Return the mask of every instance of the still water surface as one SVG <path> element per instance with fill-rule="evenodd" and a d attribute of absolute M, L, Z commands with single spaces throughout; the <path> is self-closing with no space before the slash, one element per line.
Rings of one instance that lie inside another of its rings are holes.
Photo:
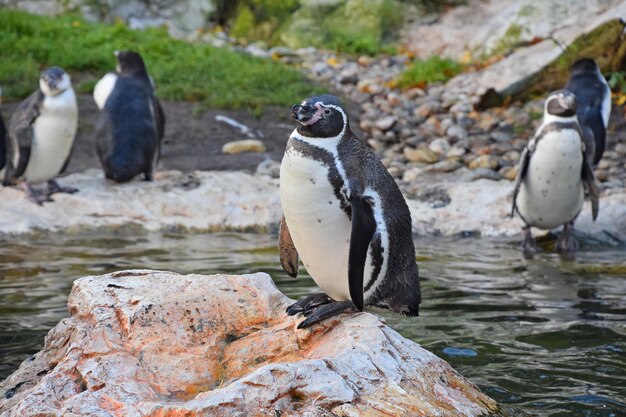
<path fill-rule="evenodd" d="M 531 261 L 522 260 L 516 241 L 469 238 L 429 238 L 416 238 L 424 303 L 418 320 L 386 314 L 387 323 L 402 334 L 442 357 L 499 402 L 537 416 L 626 417 L 626 249 L 583 245 L 575 261 L 566 261 L 553 254 L 545 254 Z M 23 360 L 40 349 L 46 332 L 67 314 L 66 303 L 73 279 L 81 276 L 131 268 L 152 268 L 187 273 L 250 273 L 260 271 L 269 273 L 283 292 L 294 299 L 316 291 L 313 281 L 305 275 L 294 281 L 280 269 L 274 236 L 231 233 L 207 235 L 130 234 L 124 235 L 108 233 L 84 236 L 43 235 L 32 237 L 0 238 L 0 381 L 15 370 Z"/>

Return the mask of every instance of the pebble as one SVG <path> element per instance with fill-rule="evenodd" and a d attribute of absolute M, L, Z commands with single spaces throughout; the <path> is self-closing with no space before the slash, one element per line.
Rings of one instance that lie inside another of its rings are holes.
<path fill-rule="evenodd" d="M 394 88 L 394 84 L 407 65 L 409 59 L 406 55 L 374 57 L 364 55 L 356 58 L 313 48 L 294 50 L 282 47 L 268 49 L 262 44 L 256 43 L 246 47 L 232 46 L 252 55 L 272 57 L 297 66 L 310 76 L 361 106 L 359 125 L 364 139 L 379 156 L 384 155 L 385 164 L 395 176 L 411 179 L 426 172 L 450 172 L 466 165 L 472 170 L 470 179 L 477 177 L 514 180 L 520 153 L 542 121 L 544 99 L 540 98 L 524 103 L 512 102 L 503 107 L 479 111 L 473 110 L 476 99 L 438 82 L 404 90 Z M 597 180 L 613 184 L 626 181 L 626 144 L 619 140 L 619 125 L 608 138 L 608 148 L 596 171 Z M 234 45 L 235 40 L 224 40 Z"/>
<path fill-rule="evenodd" d="M 468 167 L 473 170 L 480 168 L 488 168 L 494 170 L 499 167 L 499 162 L 498 158 L 492 155 L 480 155 L 469 162 Z"/>
<path fill-rule="evenodd" d="M 418 162 L 430 164 L 437 162 L 439 159 L 439 155 L 427 148 L 425 149 L 416 149 L 408 147 L 403 149 L 403 153 L 406 159 L 411 162 Z"/>
<path fill-rule="evenodd" d="M 222 153 L 227 154 L 237 154 L 245 152 L 250 152 L 261 153 L 266 152 L 266 148 L 263 142 L 259 140 L 255 139 L 247 139 L 243 140 L 238 140 L 229 142 L 223 145 L 222 149 Z"/>
<path fill-rule="evenodd" d="M 394 116 L 388 116 L 381 119 L 377 120 L 374 124 L 377 128 L 384 132 L 388 131 L 390 129 L 396 124 L 397 120 L 398 119 Z"/>

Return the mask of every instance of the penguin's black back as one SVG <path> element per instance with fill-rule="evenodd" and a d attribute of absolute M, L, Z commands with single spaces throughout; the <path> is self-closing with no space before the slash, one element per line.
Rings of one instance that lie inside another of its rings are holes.
<path fill-rule="evenodd" d="M 606 130 L 602 116 L 602 104 L 605 98 L 606 90 L 606 86 L 601 82 L 595 69 L 590 69 L 575 71 L 572 75 L 565 88 L 573 92 L 576 97 L 577 116 L 581 126 L 588 126 L 594 134 L 595 146 L 595 151 L 594 164 L 598 163 L 602 157 L 606 144 Z"/>
<path fill-rule="evenodd" d="M 389 251 L 387 269 L 385 280 L 377 288 L 372 297 L 375 301 L 374 305 L 390 309 L 394 312 L 417 316 L 421 299 L 421 292 L 418 274 L 418 268 L 415 256 L 415 249 L 412 237 L 412 228 L 410 211 L 402 194 L 393 178 L 376 155 L 351 132 L 348 125 L 346 132 L 338 147 L 339 157 L 342 161 L 348 180 L 359 179 L 365 188 L 370 188 L 377 192 L 380 197 L 389 239 Z"/>
<path fill-rule="evenodd" d="M 152 173 L 152 166 L 157 149 L 158 143 L 157 125 L 154 119 L 155 110 L 152 105 L 155 101 L 149 79 L 142 76 L 119 76 L 113 89 L 105 104 L 96 129 L 96 144 L 98 155 L 104 169 L 106 177 L 118 182 L 125 182 L 142 173 Z"/>

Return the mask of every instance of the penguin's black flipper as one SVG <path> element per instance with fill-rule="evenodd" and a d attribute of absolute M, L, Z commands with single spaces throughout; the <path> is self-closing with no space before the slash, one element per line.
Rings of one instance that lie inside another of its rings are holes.
<path fill-rule="evenodd" d="M 599 212 L 599 189 L 596 181 L 595 176 L 590 163 L 585 154 L 583 149 L 583 160 L 581 174 L 581 178 L 587 195 L 591 202 L 592 206 L 592 217 L 595 222 Z"/>
<path fill-rule="evenodd" d="M 363 311 L 364 306 L 363 289 L 365 263 L 369 246 L 372 239 L 376 231 L 376 223 L 371 205 L 363 195 L 352 195 L 350 199 L 351 201 L 351 213 L 352 221 L 348 265 L 349 287 L 351 299 L 359 311 Z"/>
<path fill-rule="evenodd" d="M 153 100 L 155 113 L 155 121 L 157 136 L 157 146 L 155 160 L 155 168 L 160 159 L 161 155 L 161 151 L 162 139 L 164 135 L 165 125 L 166 118 L 160 102 L 157 98 L 153 96 Z"/>
<path fill-rule="evenodd" d="M 512 219 L 517 209 L 516 201 L 520 188 L 521 184 L 526 175 L 528 168 L 530 160 L 531 155 L 531 151 L 529 150 L 529 146 L 526 146 L 523 151 L 519 161 L 518 170 L 515 182 L 513 197 L 512 208 L 510 216 Z"/>
<path fill-rule="evenodd" d="M 9 122 L 6 144 L 6 169 L 3 184 L 7 185 L 12 183 L 23 174 L 26 169 L 30 157 L 33 135 L 32 125 L 40 113 L 39 109 L 44 97 L 42 90 L 37 90 L 23 101 L 16 109 L 12 115 Z"/>
<path fill-rule="evenodd" d="M 297 278 L 299 267 L 299 256 L 289 232 L 284 215 L 283 215 L 281 219 L 279 233 L 279 254 L 281 265 L 288 275 L 294 278 Z"/>

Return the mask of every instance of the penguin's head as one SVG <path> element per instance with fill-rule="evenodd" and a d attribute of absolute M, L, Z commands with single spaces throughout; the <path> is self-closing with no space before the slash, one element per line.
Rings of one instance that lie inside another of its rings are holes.
<path fill-rule="evenodd" d="M 332 95 L 326 94 L 307 98 L 299 104 L 292 106 L 291 111 L 291 116 L 299 122 L 298 132 L 304 136 L 316 138 L 329 138 L 338 136 L 348 127 L 348 118 L 346 113 L 338 99 Z"/>
<path fill-rule="evenodd" d="M 51 67 L 42 72 L 39 82 L 41 91 L 47 96 L 55 96 L 62 93 L 69 88 L 71 88 L 71 81 L 69 75 L 64 70 L 59 67 Z"/>
<path fill-rule="evenodd" d="M 571 74 L 577 74 L 582 73 L 595 72 L 600 71 L 594 59 L 590 58 L 581 58 L 573 63 L 570 68 Z"/>
<path fill-rule="evenodd" d="M 557 90 L 551 93 L 546 100 L 545 105 L 545 114 L 560 117 L 572 117 L 576 115 L 576 98 L 574 93 L 566 89 L 560 89 L 562 90 Z"/>
<path fill-rule="evenodd" d="M 119 74 L 124 75 L 147 74 L 145 64 L 140 54 L 136 52 L 132 51 L 115 51 L 114 53 L 117 59 L 117 64 L 116 69 Z"/>

